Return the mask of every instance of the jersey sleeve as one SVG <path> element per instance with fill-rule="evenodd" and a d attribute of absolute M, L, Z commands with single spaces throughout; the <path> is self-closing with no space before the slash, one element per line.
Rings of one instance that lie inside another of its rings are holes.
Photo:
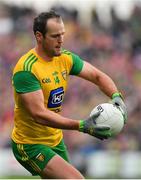
<path fill-rule="evenodd" d="M 30 72 L 26 71 L 22 71 L 18 72 L 14 74 L 12 79 L 14 88 L 16 89 L 14 90 L 18 93 L 26 93 L 35 91 L 41 89 L 41 87 L 40 83 L 36 77 Z"/>
<path fill-rule="evenodd" d="M 73 53 L 71 53 L 72 58 L 73 62 L 72 68 L 70 72 L 70 75 L 78 75 L 81 71 L 83 67 L 84 63 L 84 61 L 77 55 Z"/>

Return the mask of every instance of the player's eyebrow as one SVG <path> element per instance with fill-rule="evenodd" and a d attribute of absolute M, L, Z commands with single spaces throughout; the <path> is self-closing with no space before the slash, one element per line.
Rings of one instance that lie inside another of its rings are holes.
<path fill-rule="evenodd" d="M 51 37 L 57 37 L 65 34 L 65 32 L 61 32 L 63 33 L 50 34 Z"/>

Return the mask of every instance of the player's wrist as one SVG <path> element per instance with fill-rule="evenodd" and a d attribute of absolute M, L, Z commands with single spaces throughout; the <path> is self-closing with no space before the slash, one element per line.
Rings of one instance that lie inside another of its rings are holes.
<path fill-rule="evenodd" d="M 120 97 L 123 101 L 123 96 L 121 92 L 117 92 L 112 94 L 112 99 L 117 98 L 115 97 Z"/>
<path fill-rule="evenodd" d="M 84 124 L 85 124 L 84 120 L 80 120 L 79 123 L 79 130 L 80 132 L 84 132 Z"/>

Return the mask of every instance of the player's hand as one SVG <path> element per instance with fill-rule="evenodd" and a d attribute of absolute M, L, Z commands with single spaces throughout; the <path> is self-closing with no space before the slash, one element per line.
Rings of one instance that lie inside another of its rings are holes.
<path fill-rule="evenodd" d="M 89 117 L 89 118 L 85 120 L 81 120 L 79 126 L 79 131 L 90 134 L 91 135 L 101 140 L 107 139 L 107 138 L 111 137 L 110 128 L 109 126 L 103 125 L 97 125 L 95 119 L 96 121 L 96 118 L 100 115 L 100 111 L 95 112 L 92 116 Z"/>
<path fill-rule="evenodd" d="M 124 123 L 128 122 L 127 121 L 127 109 L 125 104 L 123 100 L 123 98 L 121 94 L 122 93 L 114 93 L 112 96 L 112 103 L 117 106 L 122 113 L 122 114 L 124 118 Z"/>

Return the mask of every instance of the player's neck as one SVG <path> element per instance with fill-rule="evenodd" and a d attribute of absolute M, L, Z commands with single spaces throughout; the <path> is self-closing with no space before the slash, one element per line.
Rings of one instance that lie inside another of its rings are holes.
<path fill-rule="evenodd" d="M 37 46 L 34 48 L 35 51 L 38 55 L 39 56 L 46 61 L 51 61 L 52 59 L 52 57 L 49 57 L 42 49 Z"/>

